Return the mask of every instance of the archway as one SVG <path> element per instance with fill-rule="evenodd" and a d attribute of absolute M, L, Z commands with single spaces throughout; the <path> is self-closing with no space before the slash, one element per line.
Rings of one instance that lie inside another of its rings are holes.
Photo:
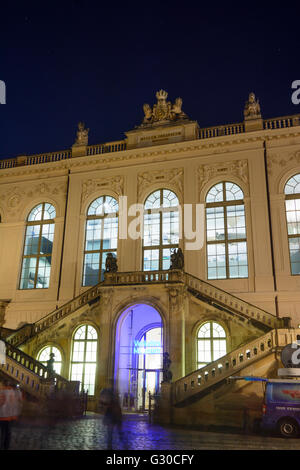
<path fill-rule="evenodd" d="M 149 407 L 149 393 L 153 394 L 158 393 L 162 379 L 163 355 L 163 325 L 161 316 L 155 308 L 146 304 L 136 304 L 126 309 L 119 318 L 116 329 L 114 381 L 120 397 L 122 408 L 134 411 L 146 411 Z"/>

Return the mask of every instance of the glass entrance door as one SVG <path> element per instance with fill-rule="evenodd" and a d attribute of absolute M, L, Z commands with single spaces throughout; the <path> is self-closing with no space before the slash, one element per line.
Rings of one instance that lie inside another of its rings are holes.
<path fill-rule="evenodd" d="M 137 410 L 142 411 L 148 410 L 149 406 L 149 392 L 152 395 L 158 393 L 162 379 L 162 353 L 163 349 L 162 344 L 162 328 L 153 328 L 147 331 L 143 336 L 140 341 L 136 342 L 135 350 L 138 355 L 136 358 L 138 367 L 137 368 L 137 374 L 138 378 L 137 383 Z"/>

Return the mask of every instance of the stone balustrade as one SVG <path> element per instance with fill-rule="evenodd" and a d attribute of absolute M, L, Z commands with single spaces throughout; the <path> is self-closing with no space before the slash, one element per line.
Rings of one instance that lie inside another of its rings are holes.
<path fill-rule="evenodd" d="M 43 163 L 54 162 L 72 158 L 72 149 L 67 149 L 62 151 L 45 153 L 28 156 L 21 156 L 14 158 L 0 160 L 0 170 L 21 166 L 32 165 Z M 199 129 L 199 140 L 225 136 L 241 134 L 246 132 L 244 122 L 239 123 L 227 124 L 224 125 L 208 127 Z M 86 154 L 89 156 L 123 151 L 127 149 L 127 145 L 126 140 L 120 140 L 101 144 L 86 146 Z M 300 125 L 300 114 L 263 120 L 263 130 L 272 130 L 292 127 Z"/>
<path fill-rule="evenodd" d="M 245 132 L 244 123 L 235 123 L 237 124 L 232 124 L 220 126 L 213 127 L 203 128 L 199 130 L 199 139 L 204 139 L 222 136 L 233 135 L 243 133 Z"/>
<path fill-rule="evenodd" d="M 185 272 L 185 282 L 188 287 L 215 301 L 219 304 L 227 308 L 228 310 L 236 312 L 245 317 L 259 322 L 264 324 L 272 329 L 282 327 L 284 326 L 284 320 L 269 313 L 258 307 L 254 306 L 247 302 L 223 290 L 197 278 Z"/>
<path fill-rule="evenodd" d="M 123 151 L 126 150 L 126 142 L 124 141 L 113 141 L 115 142 L 110 142 L 108 143 L 89 146 L 87 148 L 87 155 L 95 155 L 107 153 Z"/>
<path fill-rule="evenodd" d="M 278 346 L 277 334 L 276 330 L 272 330 L 263 336 L 235 350 L 213 362 L 176 381 L 172 385 L 173 404 L 178 404 L 195 395 L 202 392 L 209 387 L 219 382 L 236 373 L 243 368 L 273 351 L 276 346 Z"/>
<path fill-rule="evenodd" d="M 300 125 L 300 115 L 290 115 L 292 116 L 288 116 L 271 119 L 264 120 L 264 129 L 278 129 L 291 127 L 295 126 Z"/>
<path fill-rule="evenodd" d="M 6 363 L 0 365 L 0 370 L 4 373 L 18 382 L 24 390 L 35 396 L 40 397 L 47 394 L 50 385 L 49 378 L 49 372 L 46 366 L 45 366 L 27 354 L 13 346 L 7 342 L 5 342 L 6 348 Z M 58 389 L 66 389 L 69 385 L 69 381 L 57 374 L 53 374 L 52 377 L 55 384 Z"/>
<path fill-rule="evenodd" d="M 181 270 L 175 270 L 151 271 L 124 272 L 111 272 L 105 273 L 105 280 L 97 285 L 89 289 L 78 296 L 34 323 L 26 325 L 11 334 L 7 337 L 7 341 L 13 345 L 18 346 L 31 337 L 43 331 L 83 306 L 94 301 L 101 296 L 101 289 L 110 285 L 116 286 L 146 284 L 173 283 L 180 283 L 186 285 L 188 289 L 197 293 L 205 297 L 211 304 L 215 303 L 217 306 L 221 306 L 229 311 L 237 314 L 248 320 L 253 320 L 262 323 L 271 329 L 276 328 L 281 328 L 285 325 L 284 320 L 273 315 L 237 297 L 191 275 Z"/>

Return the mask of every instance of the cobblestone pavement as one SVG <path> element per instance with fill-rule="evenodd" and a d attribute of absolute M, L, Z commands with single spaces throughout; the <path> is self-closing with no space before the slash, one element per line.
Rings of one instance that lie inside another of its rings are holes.
<path fill-rule="evenodd" d="M 293 450 L 300 449 L 300 439 L 286 439 L 266 436 L 208 432 L 171 427 L 165 427 L 149 424 L 146 417 L 141 415 L 125 415 L 123 426 L 131 450 L 239 450 L 288 449 Z M 106 429 L 101 415 L 89 413 L 84 417 L 71 420 L 63 420 L 51 426 L 35 421 L 22 421 L 12 426 L 12 433 L 11 450 L 97 450 L 106 449 Z M 127 445 L 122 443 L 117 433 L 113 439 L 113 449 L 127 449 Z"/>

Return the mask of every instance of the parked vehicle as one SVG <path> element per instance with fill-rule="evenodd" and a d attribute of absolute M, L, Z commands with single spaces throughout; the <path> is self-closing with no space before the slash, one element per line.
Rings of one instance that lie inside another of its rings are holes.
<path fill-rule="evenodd" d="M 294 379 L 269 379 L 261 377 L 250 377 L 230 377 L 235 380 L 241 379 L 249 381 L 260 381 L 265 383 L 264 397 L 262 407 L 262 416 L 260 426 L 261 430 L 274 431 L 284 437 L 293 438 L 300 435 L 300 380 Z"/>

